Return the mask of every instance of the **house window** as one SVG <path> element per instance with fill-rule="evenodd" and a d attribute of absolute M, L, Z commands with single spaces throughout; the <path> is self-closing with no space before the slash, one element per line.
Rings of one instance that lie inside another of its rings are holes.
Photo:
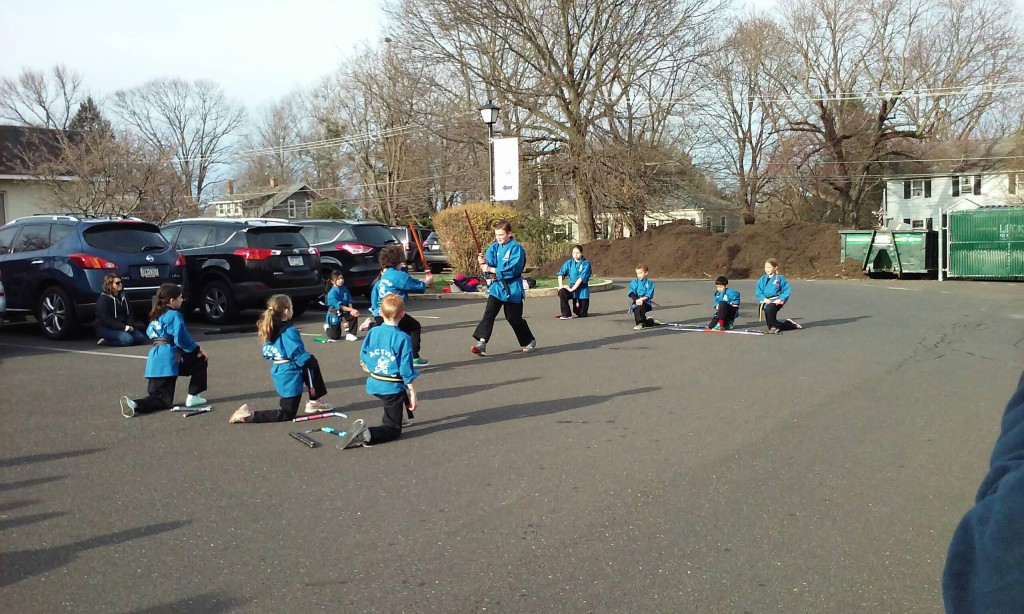
<path fill-rule="evenodd" d="M 720 225 L 724 232 L 724 230 L 726 226 L 726 215 L 725 217 L 724 215 L 720 217 Z"/>
<path fill-rule="evenodd" d="M 952 177 L 952 196 L 956 197 L 963 195 L 981 195 L 981 175 L 961 175 Z"/>
<path fill-rule="evenodd" d="M 931 198 L 931 179 L 914 179 L 904 181 L 904 193 L 903 197 L 906 199 L 917 198 Z"/>
<path fill-rule="evenodd" d="M 1010 194 L 1017 194 L 1024 195 L 1024 173 L 1020 172 L 1008 174 L 1009 179 L 1008 190 Z"/>
<path fill-rule="evenodd" d="M 297 214 L 296 207 L 296 201 L 292 200 L 287 201 L 288 211 L 288 218 L 292 219 L 296 218 Z"/>
<path fill-rule="evenodd" d="M 921 229 L 925 228 L 925 221 L 923 220 L 913 220 L 911 224 L 912 229 Z"/>
<path fill-rule="evenodd" d="M 311 201 L 309 200 L 305 200 L 304 203 L 305 212 L 305 216 L 307 219 L 311 217 Z"/>

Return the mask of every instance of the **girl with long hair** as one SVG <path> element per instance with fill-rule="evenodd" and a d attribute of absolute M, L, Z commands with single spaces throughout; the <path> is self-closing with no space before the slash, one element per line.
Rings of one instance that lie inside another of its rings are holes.
<path fill-rule="evenodd" d="M 253 411 L 244 403 L 229 419 L 229 423 L 262 422 L 282 422 L 294 419 L 300 406 L 304 385 L 309 389 L 309 399 L 305 407 L 305 413 L 318 413 L 332 408 L 320 399 L 328 393 L 316 358 L 305 349 L 299 332 L 292 324 L 293 306 L 289 295 L 277 294 L 268 299 L 266 309 L 257 323 L 258 336 L 263 343 L 262 354 L 271 364 L 271 376 L 276 390 L 280 397 L 280 409 Z"/>

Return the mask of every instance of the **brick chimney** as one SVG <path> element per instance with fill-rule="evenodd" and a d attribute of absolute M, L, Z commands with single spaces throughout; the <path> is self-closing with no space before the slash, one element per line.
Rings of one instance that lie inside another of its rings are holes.
<path fill-rule="evenodd" d="M 275 177 L 270 177 L 269 181 L 269 185 L 272 189 L 273 188 L 277 187 L 277 181 Z"/>
<path fill-rule="evenodd" d="M 227 183 L 227 195 L 230 196 L 234 195 L 234 181 L 232 180 L 228 180 Z"/>

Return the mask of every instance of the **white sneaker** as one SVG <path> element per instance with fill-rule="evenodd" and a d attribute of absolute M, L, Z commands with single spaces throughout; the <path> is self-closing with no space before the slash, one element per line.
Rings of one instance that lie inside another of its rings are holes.
<path fill-rule="evenodd" d="M 536 351 L 536 339 L 532 339 L 530 343 L 522 347 L 522 352 L 527 353 Z"/>
<path fill-rule="evenodd" d="M 134 417 L 137 407 L 137 403 L 126 396 L 123 396 L 119 401 L 119 403 L 122 415 L 126 418 L 130 418 Z"/>
<path fill-rule="evenodd" d="M 201 396 L 188 394 L 186 398 L 186 407 L 195 407 L 207 404 L 207 400 Z"/>
<path fill-rule="evenodd" d="M 471 348 L 471 352 L 478 355 L 482 356 L 486 356 L 486 342 L 478 342 L 473 346 Z"/>
<path fill-rule="evenodd" d="M 305 413 L 309 414 L 322 412 L 327 411 L 332 407 L 326 403 L 322 402 L 318 400 L 311 400 L 306 403 L 305 408 Z"/>
<path fill-rule="evenodd" d="M 415 423 L 415 417 L 410 417 L 407 413 L 403 416 L 402 425 L 403 428 L 407 428 Z"/>
<path fill-rule="evenodd" d="M 346 334 L 345 339 L 347 341 L 356 341 L 358 340 L 357 336 L 351 333 L 347 333 L 349 334 Z"/>

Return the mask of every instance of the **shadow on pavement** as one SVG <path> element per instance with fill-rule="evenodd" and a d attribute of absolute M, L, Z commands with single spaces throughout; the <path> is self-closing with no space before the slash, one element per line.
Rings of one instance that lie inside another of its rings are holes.
<path fill-rule="evenodd" d="M 60 460 L 97 453 L 105 450 L 105 448 L 93 448 L 67 452 L 37 454 L 33 455 L 0 459 L 0 467 L 11 467 L 50 461 L 56 460 Z"/>
<path fill-rule="evenodd" d="M 81 552 L 95 548 L 116 545 L 132 540 L 147 537 L 174 530 L 190 524 L 189 520 L 176 522 L 160 523 L 99 536 L 57 547 L 32 550 L 25 550 L 0 553 L 0 587 L 7 586 L 43 573 L 51 571 L 74 561 Z"/>
<path fill-rule="evenodd" d="M 45 477 L 33 478 L 20 481 L 0 484 L 0 492 L 15 490 L 22 488 L 26 488 L 64 479 L 65 479 L 69 476 L 47 476 Z"/>
<path fill-rule="evenodd" d="M 873 317 L 869 315 L 846 318 L 830 319 L 811 322 L 800 322 L 801 319 L 797 318 L 793 318 L 793 320 L 800 323 L 804 328 L 842 325 Z"/>
<path fill-rule="evenodd" d="M 41 522 L 66 515 L 66 512 L 46 512 L 17 517 L 4 519 L 0 520 L 0 531 Z"/>
<path fill-rule="evenodd" d="M 617 397 L 648 393 L 658 391 L 662 387 L 645 387 L 604 395 L 586 395 L 542 402 L 521 403 L 482 409 L 419 423 L 416 429 L 403 433 L 402 439 L 412 438 L 440 431 L 471 426 L 479 426 L 516 419 L 543 416 L 599 404 Z"/>
<path fill-rule="evenodd" d="M 131 610 L 129 614 L 171 614 L 181 612 L 201 612 L 207 614 L 216 614 L 236 610 L 252 601 L 248 599 L 244 599 L 218 592 L 212 592 L 194 596 L 182 598 L 165 604 L 137 610 Z"/>

